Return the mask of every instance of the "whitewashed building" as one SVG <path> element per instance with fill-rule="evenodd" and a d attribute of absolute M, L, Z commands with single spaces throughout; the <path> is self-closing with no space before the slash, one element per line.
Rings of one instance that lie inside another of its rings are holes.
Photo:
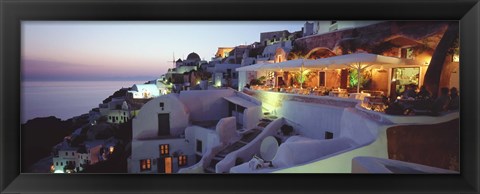
<path fill-rule="evenodd" d="M 156 83 L 152 84 L 135 84 L 133 85 L 131 90 L 129 90 L 127 95 L 132 98 L 135 99 L 147 99 L 154 98 L 160 96 L 160 91 Z"/>
<path fill-rule="evenodd" d="M 128 161 L 128 171 L 132 173 L 172 173 L 196 163 L 212 148 L 237 137 L 239 133 L 254 128 L 261 116 L 261 107 L 259 102 L 252 98 L 231 89 L 223 89 L 219 90 L 197 90 L 183 91 L 178 94 L 170 94 L 161 96 L 150 101 L 143 106 L 139 113 L 133 120 L 132 127 L 132 154 Z M 244 106 L 240 110 L 239 106 Z"/>
<path fill-rule="evenodd" d="M 108 103 L 99 105 L 99 112 L 101 116 L 105 116 L 107 120 L 107 122 L 111 123 L 115 123 L 117 124 L 126 122 L 132 118 L 134 114 L 134 111 L 130 109 L 128 104 L 123 97 L 119 97 L 115 98 L 111 98 L 113 99 Z"/>
<path fill-rule="evenodd" d="M 238 86 L 238 73 L 234 70 L 242 65 L 238 64 L 227 64 L 221 63 L 223 64 L 215 64 L 212 74 L 213 76 L 213 82 L 216 87 L 228 86 L 228 85 L 235 88 Z"/>
<path fill-rule="evenodd" d="M 109 154 L 114 151 L 114 148 L 117 142 L 115 139 L 111 138 L 106 140 L 89 140 L 82 143 L 77 146 L 73 147 L 66 141 L 64 141 L 54 147 L 52 162 L 52 170 L 56 173 L 70 173 L 79 172 L 83 170 L 86 165 L 93 165 L 101 161 L 107 160 Z"/>

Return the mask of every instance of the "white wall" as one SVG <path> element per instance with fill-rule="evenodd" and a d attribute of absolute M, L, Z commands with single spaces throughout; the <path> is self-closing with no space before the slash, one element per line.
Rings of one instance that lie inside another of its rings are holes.
<path fill-rule="evenodd" d="M 131 87 L 133 88 L 127 93 L 132 93 L 134 99 L 148 99 L 152 98 L 157 97 L 160 95 L 160 91 L 156 83 L 152 84 L 135 84 Z"/>
<path fill-rule="evenodd" d="M 373 24 L 381 22 L 382 21 L 337 21 L 337 30 L 340 30 L 348 28 L 355 28 Z M 314 28 L 314 34 L 321 34 L 330 32 L 331 21 L 315 21 Z"/>
<path fill-rule="evenodd" d="M 228 106 L 227 102 L 223 97 L 229 96 L 233 95 L 234 90 L 223 89 L 221 90 L 198 90 L 182 91 L 179 96 L 179 99 L 184 103 L 190 114 L 190 119 L 193 121 L 203 121 L 220 120 L 220 119 L 228 116 Z"/>
<path fill-rule="evenodd" d="M 338 21 L 338 29 L 353 28 L 361 27 L 363 26 L 370 25 L 375 23 L 379 23 L 379 21 Z"/>
<path fill-rule="evenodd" d="M 255 128 L 258 124 L 263 115 L 262 112 L 262 108 L 260 104 L 259 106 L 251 107 L 248 108 L 244 110 L 243 117 L 242 122 L 243 120 L 243 128 L 248 130 L 251 129 Z"/>
<path fill-rule="evenodd" d="M 225 144 L 232 142 L 230 141 L 236 137 L 237 137 L 236 126 L 236 121 L 235 117 L 227 117 L 222 119 L 217 123 L 216 128 L 216 133 L 218 134 L 220 143 Z"/>
<path fill-rule="evenodd" d="M 245 85 L 251 81 L 248 80 L 247 73 L 246 71 L 237 71 L 238 75 L 238 91 L 242 91 Z"/>
<path fill-rule="evenodd" d="M 157 164 L 155 160 L 160 157 L 160 153 L 159 146 L 163 144 L 169 144 L 169 152 L 171 156 L 175 152 L 182 153 L 182 155 L 187 155 L 187 160 L 188 164 L 187 166 L 191 165 L 195 163 L 195 156 L 193 151 L 190 147 L 190 142 L 185 141 L 185 139 L 181 138 L 177 138 L 175 139 L 146 140 L 144 141 L 136 140 L 132 141 L 132 153 L 129 162 L 129 173 L 157 173 L 158 171 Z M 151 170 L 147 171 L 140 171 L 140 160 L 144 159 L 151 159 Z M 174 170 L 177 169 L 178 163 L 177 158 L 172 158 Z"/>
<path fill-rule="evenodd" d="M 129 111 L 125 110 L 109 110 L 106 114 L 107 118 L 107 122 L 112 123 L 122 123 L 126 122 L 131 118 L 130 113 Z M 113 122 L 113 117 L 115 117 L 115 122 Z"/>
<path fill-rule="evenodd" d="M 189 71 L 193 70 L 197 70 L 197 67 L 195 66 L 180 66 L 176 68 L 176 72 L 179 73 L 189 72 Z"/>
<path fill-rule="evenodd" d="M 112 98 L 112 99 L 108 104 L 108 108 L 112 110 L 112 109 L 116 109 L 118 105 L 119 106 L 120 106 L 121 109 L 121 105 L 122 107 L 124 100 L 125 102 L 125 99 L 121 97 L 116 97 L 118 98 Z"/>
<path fill-rule="evenodd" d="M 78 165 L 78 161 L 76 160 L 77 154 L 78 153 L 74 150 L 62 150 L 58 151 L 58 157 L 54 157 L 53 156 L 52 161 L 56 172 L 57 170 L 63 172 L 64 170 L 64 168 L 67 164 L 67 162 L 75 162 L 75 165 Z M 68 152 L 68 156 L 67 154 Z"/>
<path fill-rule="evenodd" d="M 285 121 L 282 117 L 273 121 L 268 125 L 264 128 L 262 132 L 248 144 L 241 148 L 235 151 L 230 153 L 221 161 L 216 165 L 216 172 L 221 173 L 225 172 L 229 172 L 231 168 L 235 165 L 236 159 L 239 158 L 246 162 L 252 159 L 253 155 L 260 155 L 260 147 L 262 142 L 266 137 L 274 135 L 283 124 L 285 124 Z"/>
<path fill-rule="evenodd" d="M 241 66 L 245 66 L 253 64 L 255 64 L 256 60 L 256 57 L 245 57 L 242 59 Z"/>
<path fill-rule="evenodd" d="M 231 72 L 234 72 L 236 68 L 242 67 L 241 66 L 241 64 L 216 64 L 215 66 L 215 70 L 213 71 L 218 72 L 226 73 L 227 71 L 227 69 L 231 69 Z"/>
<path fill-rule="evenodd" d="M 314 25 L 314 34 L 320 34 L 324 33 L 329 32 L 329 29 L 331 21 L 316 21 Z"/>
<path fill-rule="evenodd" d="M 100 161 L 99 155 L 100 151 L 103 147 L 101 144 L 91 148 L 87 148 L 88 153 L 79 153 L 75 150 L 73 149 L 63 150 L 59 150 L 58 153 L 58 157 L 53 157 L 52 160 L 55 170 L 55 171 L 59 171 L 64 172 L 64 168 L 67 164 L 67 160 L 69 162 L 75 162 L 75 169 L 84 170 L 81 166 L 82 164 L 86 164 L 87 162 L 85 161 L 89 161 L 89 164 L 92 165 Z"/>
<path fill-rule="evenodd" d="M 189 122 L 188 110 L 178 98 L 175 94 L 168 94 L 156 98 L 146 103 L 140 110 L 137 116 L 133 119 L 132 128 L 132 136 L 135 140 L 140 135 L 149 135 L 153 137 L 157 136 L 158 130 L 158 113 L 170 113 L 170 135 L 175 136 L 182 134 L 184 130 L 187 126 Z M 163 102 L 164 106 L 163 111 L 160 106 L 160 102 Z"/>
<path fill-rule="evenodd" d="M 353 142 L 349 139 L 345 138 L 340 138 L 325 140 L 321 140 L 298 137 L 299 136 L 293 136 L 284 143 L 280 145 L 274 158 L 272 161 L 273 165 L 278 168 L 282 168 L 291 167 L 300 164 L 306 163 L 325 156 L 348 149 L 354 146 Z"/>
<path fill-rule="evenodd" d="M 222 85 L 223 73 L 222 73 L 218 72 L 220 73 L 216 73 L 214 74 L 214 78 L 213 82 L 214 80 L 214 85 L 217 87 L 221 87 Z"/>
<path fill-rule="evenodd" d="M 208 149 L 210 149 L 220 144 L 220 143 L 218 135 L 215 130 L 211 129 L 207 129 L 197 126 L 189 126 L 185 131 L 185 138 L 189 143 L 190 148 L 194 153 L 199 153 L 197 154 L 202 155 L 206 153 Z M 197 152 L 196 149 L 196 141 L 198 140 L 202 141 L 202 150 L 201 152 Z"/>
<path fill-rule="evenodd" d="M 362 114 L 358 114 L 355 110 L 355 108 L 349 108 L 344 111 L 341 117 L 341 121 L 340 126 L 341 130 L 339 136 L 342 137 L 348 138 L 352 140 L 359 145 L 362 145 L 374 141 L 377 137 L 379 125 L 375 122 L 374 122 L 367 118 Z"/>
<path fill-rule="evenodd" d="M 339 137 L 340 133 L 340 126 L 341 118 L 344 108 L 326 105 L 317 104 L 300 102 L 292 101 L 283 101 L 283 106 L 279 108 L 278 113 L 286 119 L 298 125 L 298 131 L 301 135 L 317 139 L 324 139 L 325 133 L 327 131 L 332 132 L 334 138 Z"/>

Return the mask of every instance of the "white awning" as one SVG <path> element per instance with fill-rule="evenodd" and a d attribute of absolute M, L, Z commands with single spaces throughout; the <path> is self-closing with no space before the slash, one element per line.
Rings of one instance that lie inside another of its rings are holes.
<path fill-rule="evenodd" d="M 307 60 L 299 59 L 286 61 L 278 63 L 268 64 L 257 64 L 243 67 L 235 69 L 238 71 L 242 71 L 275 70 L 299 70 L 299 68 L 302 68 L 302 63 L 304 68 L 308 68 L 312 69 L 319 68 L 331 68 L 335 69 L 349 67 L 353 67 L 359 64 L 372 66 L 375 65 L 379 66 L 381 65 L 385 65 L 388 67 L 409 66 L 414 65 L 420 65 L 415 60 L 399 58 L 373 54 L 365 53 L 353 53 L 355 54 L 350 54 L 331 57 L 318 59 L 314 60 Z"/>
<path fill-rule="evenodd" d="M 247 108 L 257 106 L 257 105 L 249 101 L 237 96 L 231 96 L 229 97 L 222 97 L 226 100 L 234 104 L 236 104 L 243 107 Z"/>

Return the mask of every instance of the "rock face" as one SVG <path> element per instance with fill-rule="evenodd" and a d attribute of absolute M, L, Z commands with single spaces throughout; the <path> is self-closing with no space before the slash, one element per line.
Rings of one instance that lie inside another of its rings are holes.
<path fill-rule="evenodd" d="M 114 94 L 113 94 L 107 98 L 103 100 L 103 103 L 107 103 L 111 101 L 113 99 L 111 98 L 121 97 L 125 97 L 127 93 L 127 91 L 131 89 L 132 88 L 124 88 L 120 89 L 114 92 Z"/>
<path fill-rule="evenodd" d="M 294 45 L 297 52 L 300 52 L 305 55 L 315 49 L 322 48 L 335 52 L 337 54 L 345 54 L 346 50 L 350 50 L 351 53 L 352 48 L 348 49 L 348 47 L 356 47 L 352 50 L 362 50 L 376 54 L 384 54 L 385 50 L 377 47 L 385 47 L 385 43 L 391 44 L 390 47 L 400 47 L 408 45 L 419 45 L 433 50 L 437 45 L 442 36 L 445 31 L 448 24 L 447 22 L 431 21 L 422 21 L 414 22 L 410 21 L 406 22 L 398 21 L 388 21 L 357 28 L 343 29 L 323 34 L 315 35 L 297 39 L 295 40 Z"/>
<path fill-rule="evenodd" d="M 458 118 L 445 123 L 425 126 L 423 125 L 397 126 L 387 129 L 388 147 L 388 151 L 389 159 L 397 160 L 416 163 L 440 168 L 458 171 L 460 170 L 459 161 L 460 152 L 459 154 L 459 137 L 460 131 Z"/>

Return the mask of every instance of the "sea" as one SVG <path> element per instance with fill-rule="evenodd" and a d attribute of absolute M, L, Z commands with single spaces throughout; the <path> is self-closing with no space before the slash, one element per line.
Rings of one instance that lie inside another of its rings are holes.
<path fill-rule="evenodd" d="M 105 99 L 116 91 L 122 88 L 127 88 L 133 86 L 133 84 L 140 84 L 145 83 L 145 79 L 141 81 L 23 81 L 21 84 L 21 122 L 24 123 L 33 118 L 54 116 L 63 120 L 64 120 L 87 113 L 93 108 L 96 108 Z"/>

